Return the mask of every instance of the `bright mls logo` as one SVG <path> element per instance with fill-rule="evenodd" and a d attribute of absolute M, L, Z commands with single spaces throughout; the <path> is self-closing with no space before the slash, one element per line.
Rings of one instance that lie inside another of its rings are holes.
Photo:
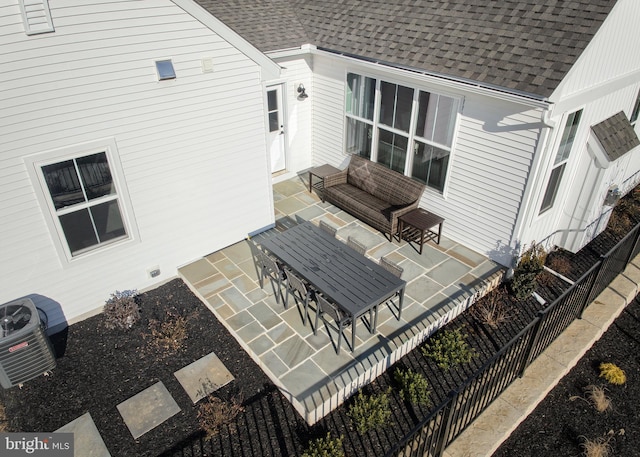
<path fill-rule="evenodd" d="M 0 435 L 0 455 L 8 457 L 29 455 L 35 457 L 73 457 L 74 453 L 73 446 L 73 433 L 9 433 Z"/>

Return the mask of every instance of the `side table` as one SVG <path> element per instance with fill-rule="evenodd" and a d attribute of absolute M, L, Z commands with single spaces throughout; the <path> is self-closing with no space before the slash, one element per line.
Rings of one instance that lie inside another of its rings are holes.
<path fill-rule="evenodd" d="M 423 244 L 430 240 L 435 240 L 437 244 L 440 244 L 441 235 L 444 218 L 420 208 L 411 211 L 399 217 L 398 240 L 404 239 L 410 243 L 415 242 L 419 244 L 419 253 L 422 254 Z M 437 225 L 437 232 L 433 231 Z"/>
<path fill-rule="evenodd" d="M 320 166 L 309 169 L 309 192 L 312 192 L 312 188 L 317 188 L 320 192 L 324 187 L 324 178 L 330 175 L 341 171 L 341 170 L 328 164 L 325 164 Z M 313 181 L 313 176 L 320 178 L 320 182 L 317 182 L 314 186 Z"/>

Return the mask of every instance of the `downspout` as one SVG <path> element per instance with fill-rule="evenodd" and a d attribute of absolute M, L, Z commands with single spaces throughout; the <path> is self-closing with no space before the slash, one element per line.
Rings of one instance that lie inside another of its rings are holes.
<path fill-rule="evenodd" d="M 545 160 L 545 151 L 549 151 L 549 146 L 552 144 L 553 134 L 557 126 L 557 122 L 551 120 L 554 105 L 550 104 L 547 109 L 543 110 L 541 118 L 541 136 L 535 151 L 528 180 L 523 195 L 521 206 L 514 228 L 512 237 L 510 241 L 510 246 L 517 250 L 517 256 L 523 251 L 522 239 L 537 209 L 533 206 L 536 202 L 538 195 L 534 192 L 537 187 L 538 180 L 545 176 L 541 167 Z"/>

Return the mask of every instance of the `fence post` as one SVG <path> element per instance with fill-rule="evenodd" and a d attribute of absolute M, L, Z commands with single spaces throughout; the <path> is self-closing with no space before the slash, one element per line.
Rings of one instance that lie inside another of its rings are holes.
<path fill-rule="evenodd" d="M 434 457 L 442 457 L 443 453 L 449 443 L 447 443 L 453 417 L 454 408 L 453 407 L 457 399 L 459 392 L 456 390 L 452 390 L 448 396 L 449 403 L 442 421 L 443 425 L 437 445 L 435 451 Z"/>
<path fill-rule="evenodd" d="M 526 369 L 531 362 L 530 360 L 533 350 L 537 344 L 539 340 L 541 323 L 544 315 L 542 311 L 538 311 L 536 318 L 536 321 L 533 327 L 533 335 L 527 348 L 525 352 L 525 357 L 523 357 L 523 362 L 518 374 L 518 378 L 522 378 Z"/>

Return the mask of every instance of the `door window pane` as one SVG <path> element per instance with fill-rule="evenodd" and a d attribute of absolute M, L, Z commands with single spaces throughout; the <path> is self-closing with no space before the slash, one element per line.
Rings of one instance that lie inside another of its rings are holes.
<path fill-rule="evenodd" d="M 373 115 L 375 96 L 375 90 L 376 80 L 374 79 L 351 73 L 347 75 L 346 113 L 369 120 L 373 120 Z"/>
<path fill-rule="evenodd" d="M 380 128 L 379 133 L 378 156 L 378 162 L 383 164 L 395 171 L 402 173 L 404 173 L 406 158 L 406 154 L 408 142 L 408 138 Z"/>
<path fill-rule="evenodd" d="M 413 89 L 406 87 L 382 81 L 381 85 L 380 122 L 388 126 L 407 132 L 409 131 L 412 109 Z"/>
<path fill-rule="evenodd" d="M 347 152 L 351 154 L 357 154 L 370 160 L 371 157 L 372 125 L 351 118 L 347 118 Z"/>
<path fill-rule="evenodd" d="M 435 146 L 419 142 L 415 142 L 412 170 L 412 177 L 439 191 L 443 191 L 444 187 L 448 164 L 450 154 L 448 150 L 442 149 Z"/>

